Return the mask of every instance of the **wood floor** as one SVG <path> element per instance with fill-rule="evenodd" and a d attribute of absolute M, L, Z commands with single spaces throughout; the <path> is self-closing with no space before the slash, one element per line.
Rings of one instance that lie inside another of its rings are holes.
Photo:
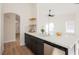
<path fill-rule="evenodd" d="M 20 46 L 19 38 L 20 40 L 19 36 L 18 38 L 19 35 L 16 36 L 16 41 L 14 42 L 5 43 L 4 46 L 4 50 L 3 55 L 33 55 L 33 54 L 28 48 L 24 46 Z"/>
<path fill-rule="evenodd" d="M 18 46 L 16 42 L 9 42 L 11 43 L 6 43 L 4 46 L 4 50 L 3 55 L 33 55 L 33 54 L 27 47 L 23 46 Z"/>

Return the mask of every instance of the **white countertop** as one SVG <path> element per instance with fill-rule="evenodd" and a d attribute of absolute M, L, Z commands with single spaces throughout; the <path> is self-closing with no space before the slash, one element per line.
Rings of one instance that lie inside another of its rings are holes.
<path fill-rule="evenodd" d="M 77 41 L 77 37 L 74 35 L 62 35 L 60 39 L 57 38 L 56 35 L 52 35 L 48 36 L 40 34 L 34 33 L 30 33 L 26 32 L 26 33 L 39 38 L 50 42 L 64 47 L 68 48 L 68 49 L 73 47 L 74 45 Z"/>

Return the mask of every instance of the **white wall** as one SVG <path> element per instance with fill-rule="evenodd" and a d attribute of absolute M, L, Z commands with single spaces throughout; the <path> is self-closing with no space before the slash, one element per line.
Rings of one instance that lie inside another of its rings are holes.
<path fill-rule="evenodd" d="M 44 25 L 48 23 L 48 20 L 49 22 L 53 22 L 55 24 L 55 32 L 59 31 L 65 33 L 65 21 L 67 21 L 67 20 L 74 20 L 75 21 L 75 17 L 74 16 L 76 15 L 74 14 L 75 13 L 75 6 L 73 4 L 59 4 L 57 3 L 57 4 L 52 4 L 50 3 L 50 4 L 47 3 L 45 4 L 45 3 L 37 4 L 37 28 L 39 33 L 42 26 L 42 25 Z M 54 17 L 48 17 L 48 14 L 49 14 L 49 9 L 53 10 L 54 13 L 55 15 Z M 62 25 L 62 24 L 64 24 Z M 54 10 L 53 9 L 54 9 Z"/>
<path fill-rule="evenodd" d="M 24 45 L 24 33 L 28 31 L 28 20 L 30 17 L 30 10 L 29 5 L 31 4 L 26 3 L 28 4 L 21 3 L 17 3 L 19 4 L 15 3 L 11 4 L 12 3 L 7 3 L 3 5 L 3 10 L 4 14 L 7 13 L 15 13 L 20 16 L 20 44 L 23 45 Z"/>
<path fill-rule="evenodd" d="M 79 4 L 74 5 L 76 6 L 76 21 L 77 19 L 76 24 L 76 31 L 78 38 L 77 39 L 79 40 L 79 10 Z M 78 40 L 78 42 L 76 42 L 76 49 L 75 47 L 76 51 L 76 55 L 79 55 L 79 42 Z"/>
<path fill-rule="evenodd" d="M 36 19 L 37 15 L 37 6 L 36 8 L 37 4 L 35 3 L 31 3 L 30 5 L 30 9 L 31 17 L 35 17 Z"/>
<path fill-rule="evenodd" d="M 79 5 L 76 5 L 76 23 L 77 27 L 76 25 L 76 32 L 78 36 L 79 34 Z"/>
<path fill-rule="evenodd" d="M 15 36 L 16 31 L 15 27 L 16 23 L 16 14 L 8 13 L 4 15 L 4 38 L 5 40 L 4 41 L 5 43 L 8 42 L 16 41 Z"/>
<path fill-rule="evenodd" d="M 2 8 L 2 4 L 0 4 L 0 53 L 1 55 L 4 49 L 3 40 L 4 42 L 3 31 L 3 20 L 4 22 L 3 18 L 2 14 L 3 16 L 2 12 L 3 14 Z"/>
<path fill-rule="evenodd" d="M 2 26 L 1 21 L 2 20 L 1 17 L 0 15 L 0 53 L 1 55 L 1 41 L 2 37 L 1 36 L 2 36 L 1 31 L 1 24 Z M 0 6 L 0 14 L 1 16 L 1 4 Z"/>

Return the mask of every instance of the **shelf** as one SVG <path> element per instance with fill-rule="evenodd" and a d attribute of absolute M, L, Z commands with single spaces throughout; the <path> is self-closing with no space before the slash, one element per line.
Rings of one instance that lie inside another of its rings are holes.
<path fill-rule="evenodd" d="M 29 32 L 33 33 L 36 32 L 36 18 L 30 18 L 29 21 Z"/>
<path fill-rule="evenodd" d="M 37 19 L 35 18 L 30 18 L 31 21 L 35 21 Z"/>

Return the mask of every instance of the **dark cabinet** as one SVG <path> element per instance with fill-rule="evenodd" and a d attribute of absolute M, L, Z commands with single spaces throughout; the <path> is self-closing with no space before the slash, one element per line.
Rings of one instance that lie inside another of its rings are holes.
<path fill-rule="evenodd" d="M 44 47 L 43 40 L 42 40 L 39 38 L 33 36 L 25 33 L 25 43 L 26 47 L 27 47 L 36 55 L 43 55 L 44 53 Z"/>
<path fill-rule="evenodd" d="M 34 44 L 35 50 L 34 48 L 34 52 L 36 55 L 40 54 L 38 55 L 44 54 L 44 46 L 43 41 L 38 38 L 36 38 Z"/>
<path fill-rule="evenodd" d="M 30 45 L 30 40 L 31 42 L 30 37 L 30 36 L 26 34 L 25 35 L 25 44 L 28 48 L 32 47 Z"/>

